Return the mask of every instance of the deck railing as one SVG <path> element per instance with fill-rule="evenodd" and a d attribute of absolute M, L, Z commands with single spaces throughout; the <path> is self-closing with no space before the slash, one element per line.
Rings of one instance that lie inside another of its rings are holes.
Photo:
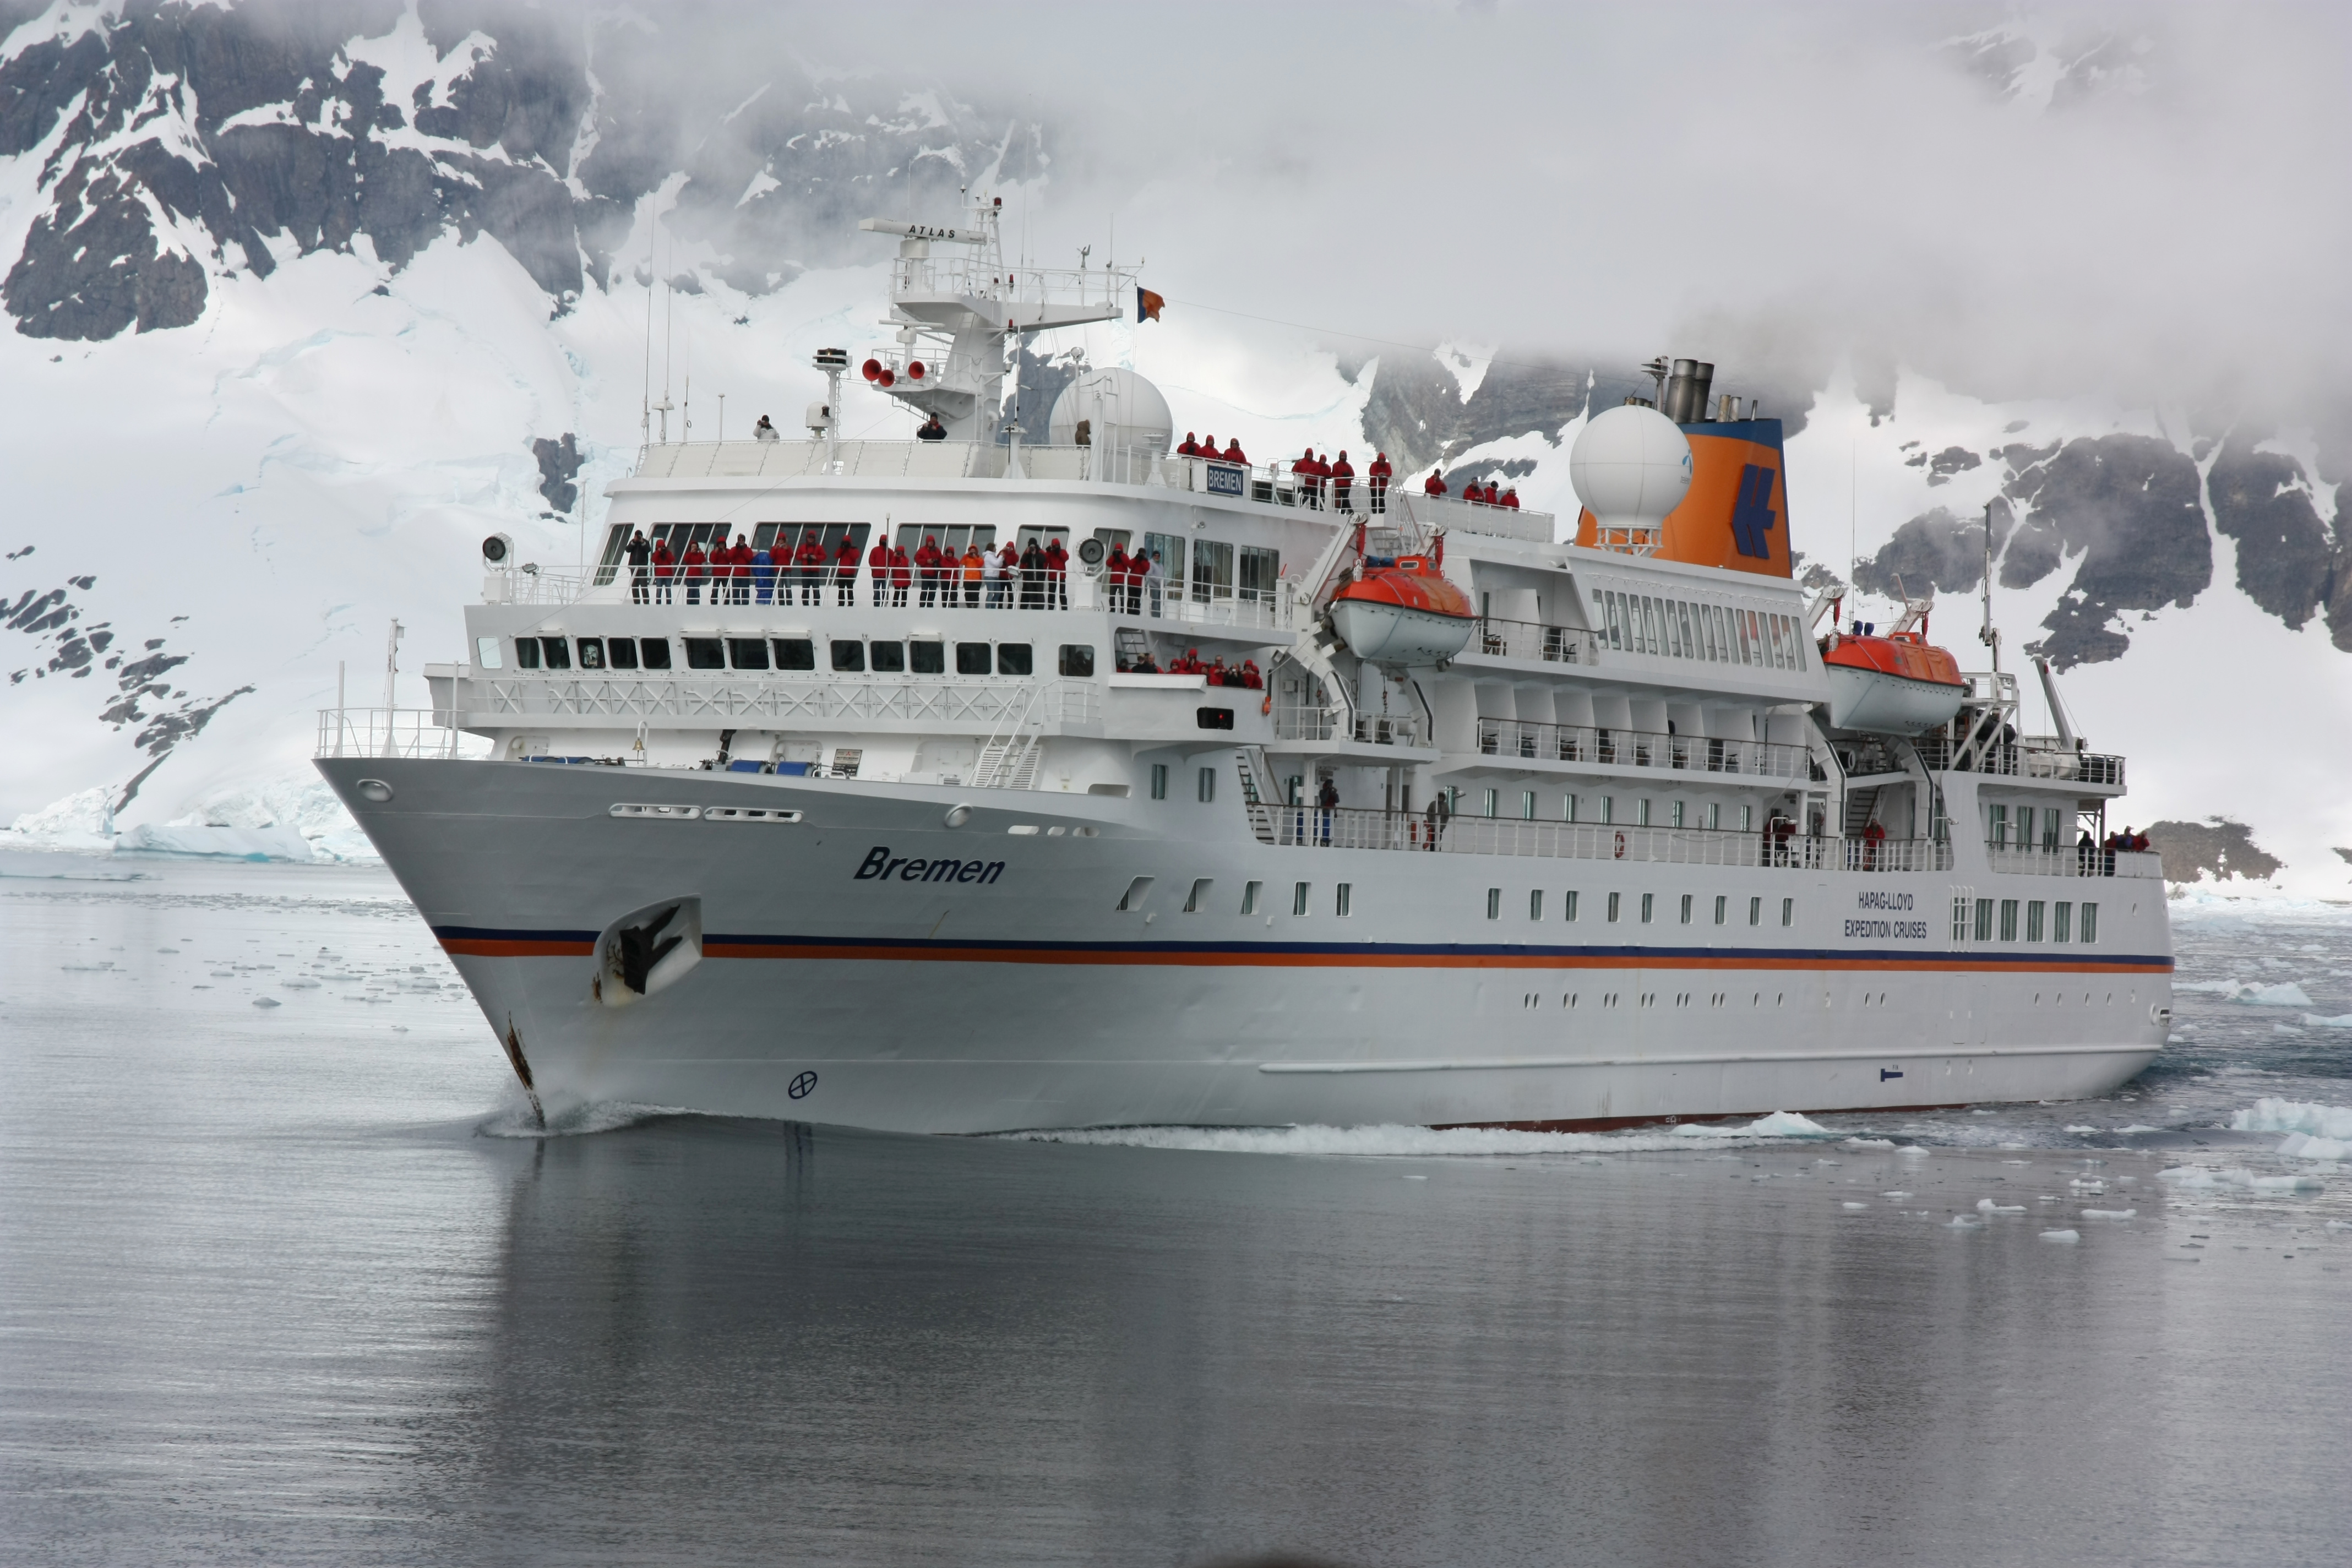
<path fill-rule="evenodd" d="M 2080 846 L 2052 847 L 1987 845 L 1987 852 L 1992 871 L 2007 874 L 2064 877 L 2126 877 L 2162 879 L 2163 872 L 2159 854 L 2116 851 Z"/>
<path fill-rule="evenodd" d="M 1599 645 L 1594 634 L 1583 629 L 1486 617 L 1480 620 L 1478 633 L 1469 651 L 1486 656 L 1589 666 L 1599 662 Z"/>
<path fill-rule="evenodd" d="M 1924 841 L 1863 841 L 1795 836 L 1775 838 L 1757 832 L 1642 827 L 1337 807 L 1248 803 L 1244 808 L 1255 836 L 1265 844 L 1290 847 L 1413 851 L 1773 868 L 1891 871 L 1949 868 L 1949 847 Z"/>
<path fill-rule="evenodd" d="M 314 757 L 455 758 L 460 755 L 464 734 L 442 722 L 448 715 L 430 710 L 341 709 L 320 710 Z"/>
<path fill-rule="evenodd" d="M 1958 770 L 1998 775 L 2070 782 L 2121 788 L 2125 782 L 2125 760 L 2122 756 L 2063 749 L 2053 742 L 2045 745 L 2028 741 L 1992 745 L 1963 755 L 1952 741 L 1939 737 L 1923 737 L 1916 742 L 1922 763 L 1930 770 Z"/>
<path fill-rule="evenodd" d="M 1501 758 L 1797 779 L 1811 776 L 1808 748 L 1799 745 L 1498 719 L 1478 720 L 1478 749 L 1482 754 Z"/>

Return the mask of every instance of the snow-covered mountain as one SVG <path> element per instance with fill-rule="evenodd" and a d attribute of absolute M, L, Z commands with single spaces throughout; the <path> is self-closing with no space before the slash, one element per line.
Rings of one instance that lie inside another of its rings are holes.
<path fill-rule="evenodd" d="M 576 561 L 602 519 L 601 488 L 635 461 L 646 385 L 668 386 L 698 438 L 792 415 L 818 393 L 812 351 L 878 340 L 887 246 L 855 228 L 863 215 L 950 212 L 962 184 L 1049 200 L 1060 150 L 1048 115 L 873 78 L 820 79 L 789 62 L 734 70 L 719 102 L 651 68 L 663 38 L 645 17 L 448 0 L 354 0 L 276 8 L 60 3 L 16 13 L 0 54 L 0 295 L 14 536 L 0 541 L 0 691 L 14 744 L 0 753 L 0 817 L 47 837 L 176 821 L 296 825 L 326 847 L 354 848 L 302 788 L 315 710 L 334 704 L 341 666 L 354 704 L 382 700 L 388 623 L 403 622 L 398 700 L 421 702 L 420 664 L 456 656 L 484 534 L 511 532 L 532 560 Z M 1984 509 L 1993 506 L 1997 612 L 2011 648 L 2047 651 L 2093 743 L 2129 755 L 2136 818 L 2237 819 L 2285 864 L 2280 885 L 2329 896 L 2347 888 L 2352 811 L 2330 768 L 2352 693 L 2352 542 L 2312 431 L 2209 426 L 2189 413 L 2072 401 L 1988 403 L 1920 375 L 1803 385 L 1726 362 L 1718 387 L 1757 395 L 1790 424 L 1792 529 L 1811 564 L 1878 595 L 1931 585 L 1947 598 L 1935 626 L 1972 664 Z M 1385 449 L 1402 472 L 1507 475 L 1529 505 L 1573 516 L 1565 453 L 1586 413 L 1648 384 L 1626 365 L 1459 342 L 1421 351 L 1181 309 L 1153 325 L 1110 324 L 1040 338 L 1023 359 L 1024 396 L 1046 398 L 1077 363 L 1129 364 L 1161 385 L 1183 426 L 1240 440 L 1260 459 L 1301 448 Z M 897 430 L 896 405 L 859 393 L 851 430 Z M 1656 345 L 1714 359 L 1708 342 Z"/>

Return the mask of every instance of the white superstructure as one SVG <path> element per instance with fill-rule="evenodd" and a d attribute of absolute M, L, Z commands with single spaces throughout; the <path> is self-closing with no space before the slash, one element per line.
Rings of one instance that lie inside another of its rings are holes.
<path fill-rule="evenodd" d="M 320 763 L 437 931 L 536 1092 L 940 1132 L 1090 1124 L 1351 1122 L 1566 1124 L 2096 1094 L 2140 1069 L 2166 1039 L 2172 960 L 2156 858 L 2077 847 L 2124 786 L 2121 760 L 2020 733 L 2013 677 L 1974 674 L 1959 715 L 1919 736 L 1832 729 L 1818 611 L 1790 581 L 1777 423 L 1706 414 L 1705 378 L 1596 420 L 1577 478 L 1606 493 L 1570 544 L 1546 515 L 1172 455 L 1164 401 L 1129 372 L 1093 375 L 1002 441 L 1007 341 L 1123 308 L 1129 275 L 1006 270 L 986 207 L 964 231 L 868 224 L 900 237 L 889 350 L 820 355 L 938 420 L 936 439 L 841 440 L 831 395 L 809 439 L 650 446 L 613 500 L 603 562 L 583 577 L 498 563 L 467 616 L 471 658 L 430 669 L 434 710 L 323 715 Z M 1444 663 L 1380 665 L 1350 650 L 1333 598 L 1400 555 L 1434 560 L 1475 619 Z M 679 553 L 736 538 L 793 564 L 720 578 L 638 572 L 626 549 L 636 533 Z M 964 552 L 1037 543 L 1068 552 L 1067 573 L 965 582 Z M 1265 676 L 1250 689 L 1165 671 L 1188 651 Z M 949 582 L 912 569 L 926 540 L 959 557 Z M 871 562 L 877 543 L 910 558 L 904 595 Z"/>

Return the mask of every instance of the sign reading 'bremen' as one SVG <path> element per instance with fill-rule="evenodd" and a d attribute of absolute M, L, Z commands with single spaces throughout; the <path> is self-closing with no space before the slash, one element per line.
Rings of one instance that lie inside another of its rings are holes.
<path fill-rule="evenodd" d="M 855 879 L 897 879 L 908 882 L 929 882 L 992 883 L 1000 877 L 1006 864 L 1002 861 L 961 860 L 950 858 L 892 858 L 887 846 L 875 846 L 855 874 Z"/>

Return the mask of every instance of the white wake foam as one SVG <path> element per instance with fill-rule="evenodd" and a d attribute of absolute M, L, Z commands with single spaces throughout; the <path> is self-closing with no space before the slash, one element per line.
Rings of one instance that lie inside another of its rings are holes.
<path fill-rule="evenodd" d="M 657 1118 L 698 1114 L 682 1108 L 661 1107 L 625 1102 L 588 1102 L 551 1110 L 542 1127 L 528 1102 L 518 1096 L 476 1127 L 478 1136 L 522 1139 L 589 1135 L 621 1131 Z"/>
<path fill-rule="evenodd" d="M 1682 1125 L 1667 1131 L 1591 1133 L 1524 1131 L 1501 1129 L 1435 1129 L 1395 1124 L 1347 1127 L 1311 1125 L 1276 1128 L 1154 1127 L 1027 1131 L 1000 1135 L 1020 1141 L 1240 1153 L 1393 1157 L 1570 1154 L 1719 1149 L 1729 1140 L 1750 1145 L 1769 1140 L 1835 1136 L 1802 1116 L 1776 1111 L 1747 1125 Z"/>

